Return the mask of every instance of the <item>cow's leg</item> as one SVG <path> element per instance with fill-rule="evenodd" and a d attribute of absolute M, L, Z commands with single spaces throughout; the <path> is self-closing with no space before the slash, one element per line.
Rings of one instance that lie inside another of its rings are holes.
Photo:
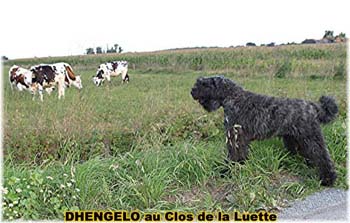
<path fill-rule="evenodd" d="M 60 100 L 62 96 L 62 91 L 60 87 L 58 89 L 58 99 Z"/>
<path fill-rule="evenodd" d="M 126 82 L 125 81 L 125 78 L 127 73 L 124 71 L 122 73 L 122 83 Z"/>
<path fill-rule="evenodd" d="M 31 92 L 33 96 L 32 95 L 32 100 L 35 101 L 36 91 L 33 91 Z"/>
<path fill-rule="evenodd" d="M 20 91 L 23 91 L 23 87 L 19 82 L 17 85 L 17 89 Z"/>
<path fill-rule="evenodd" d="M 43 103 L 43 88 L 40 84 L 38 87 L 38 91 L 40 96 L 40 99 Z"/>
<path fill-rule="evenodd" d="M 37 84 L 32 84 L 29 88 L 29 92 L 33 95 L 32 99 L 34 102 L 35 98 L 37 89 Z"/>
<path fill-rule="evenodd" d="M 128 75 L 127 71 L 123 71 L 122 76 L 122 83 L 127 83 L 128 81 Z"/>
<path fill-rule="evenodd" d="M 65 91 L 64 86 L 63 85 L 59 85 L 58 88 L 58 99 L 61 99 L 61 97 L 64 97 Z"/>
<path fill-rule="evenodd" d="M 65 89 L 63 85 L 62 90 L 62 95 L 64 98 L 65 94 Z"/>
<path fill-rule="evenodd" d="M 109 83 L 111 80 L 111 75 L 109 71 L 108 74 L 107 72 L 105 76 L 107 80 Z"/>
<path fill-rule="evenodd" d="M 64 90 L 65 86 L 65 75 L 60 75 L 56 76 L 56 82 L 58 90 L 58 99 L 62 99 L 60 98 L 63 97 L 65 92 L 64 93 L 65 89 Z"/>

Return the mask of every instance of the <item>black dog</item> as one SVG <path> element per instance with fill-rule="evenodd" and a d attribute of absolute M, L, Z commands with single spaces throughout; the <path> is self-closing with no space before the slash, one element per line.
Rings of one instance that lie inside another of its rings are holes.
<path fill-rule="evenodd" d="M 247 91 L 229 79 L 219 76 L 213 77 L 199 78 L 192 89 L 191 93 L 193 98 L 199 102 L 208 112 L 214 111 L 222 106 L 225 114 L 224 123 L 226 131 L 226 139 L 228 151 L 228 159 L 237 162 L 242 162 L 247 159 L 249 143 L 253 140 L 259 140 L 277 136 L 282 138 L 285 146 L 290 152 L 294 154 L 298 152 L 305 158 L 308 163 L 318 168 L 322 185 L 329 186 L 333 185 L 337 176 L 320 128 L 320 124 L 328 123 L 336 118 L 338 111 L 338 107 L 333 98 L 328 96 L 322 96 L 318 103 L 297 99 L 279 98 L 262 95 Z"/>

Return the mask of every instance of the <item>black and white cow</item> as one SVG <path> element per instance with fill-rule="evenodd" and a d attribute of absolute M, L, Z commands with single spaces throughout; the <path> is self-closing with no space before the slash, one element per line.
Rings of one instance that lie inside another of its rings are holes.
<path fill-rule="evenodd" d="M 65 88 L 73 85 L 74 86 L 79 89 L 83 88 L 80 76 L 74 74 L 72 67 L 68 63 L 59 62 L 61 63 L 49 64 L 42 64 L 31 67 L 30 70 L 33 74 L 33 79 L 32 81 L 35 88 L 34 91 L 38 90 L 40 95 L 40 99 L 43 100 L 43 89 L 49 92 L 47 89 L 51 89 L 57 85 L 58 91 L 58 97 L 59 99 L 64 96 L 65 92 Z"/>
<path fill-rule="evenodd" d="M 106 79 L 109 83 L 111 81 L 111 77 L 116 77 L 120 75 L 122 76 L 122 83 L 126 83 L 129 82 L 128 67 L 128 62 L 126 61 L 114 61 L 112 62 L 107 62 L 99 65 L 95 76 L 93 76 L 93 82 L 96 86 L 100 86 Z"/>

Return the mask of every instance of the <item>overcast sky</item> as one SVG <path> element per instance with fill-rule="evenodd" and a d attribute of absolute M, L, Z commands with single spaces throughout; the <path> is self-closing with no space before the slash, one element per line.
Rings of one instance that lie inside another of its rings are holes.
<path fill-rule="evenodd" d="M 348 0 L 294 0 L 290 1 L 274 0 L 217 0 L 213 1 L 195 0 L 110 0 L 87 1 L 67 0 L 9 0 L 1 2 L 0 20 L 2 25 L 0 54 L 12 58 L 73 55 L 85 53 L 85 48 L 101 46 L 105 48 L 107 44 L 119 43 L 125 51 L 150 51 L 173 48 L 203 46 L 216 46 L 227 47 L 233 45 L 243 45 L 248 42 L 253 42 L 257 44 L 274 42 L 278 44 L 295 41 L 300 42 L 307 38 L 321 38 L 325 30 L 332 30 L 337 34 L 342 31 L 349 35 L 348 31 L 350 27 Z"/>

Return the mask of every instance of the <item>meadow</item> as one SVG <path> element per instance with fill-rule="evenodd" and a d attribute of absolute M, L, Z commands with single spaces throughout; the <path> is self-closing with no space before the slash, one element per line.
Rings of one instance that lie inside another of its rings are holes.
<path fill-rule="evenodd" d="M 332 123 L 323 127 L 324 135 L 339 177 L 333 187 L 347 189 L 346 108 L 346 44 L 326 44 L 322 45 L 306 45 L 175 50 L 154 52 L 19 59 L 5 62 L 3 73 L 4 84 L 3 125 L 4 129 L 3 212 L 4 219 L 63 219 L 63 210 L 139 210 L 143 212 L 152 211 L 177 210 L 181 211 L 220 210 L 252 211 L 263 208 L 277 211 L 294 200 L 323 189 L 320 184 L 316 170 L 308 167 L 301 156 L 293 156 L 284 149 L 282 141 L 276 138 L 252 143 L 248 161 L 244 164 L 229 165 L 225 163 L 226 149 L 223 122 L 223 109 L 209 114 L 191 98 L 190 91 L 197 77 L 221 74 L 234 80 L 248 90 L 273 96 L 299 98 L 315 101 L 322 95 L 332 95 L 336 97 L 340 110 L 338 118 Z M 61 61 L 68 62 L 82 78 L 84 88 L 80 91 L 73 88 L 67 89 L 64 100 L 57 100 L 57 91 L 49 96 L 45 94 L 43 104 L 38 98 L 33 102 L 30 93 L 11 91 L 8 81 L 8 70 L 13 63 L 27 67 L 40 63 L 51 63 Z M 121 84 L 121 78 L 113 78 L 112 82 L 99 87 L 94 86 L 91 79 L 100 63 L 111 60 L 127 60 L 129 64 L 130 84 Z M 227 167 L 230 171 L 225 177 L 220 174 Z"/>

